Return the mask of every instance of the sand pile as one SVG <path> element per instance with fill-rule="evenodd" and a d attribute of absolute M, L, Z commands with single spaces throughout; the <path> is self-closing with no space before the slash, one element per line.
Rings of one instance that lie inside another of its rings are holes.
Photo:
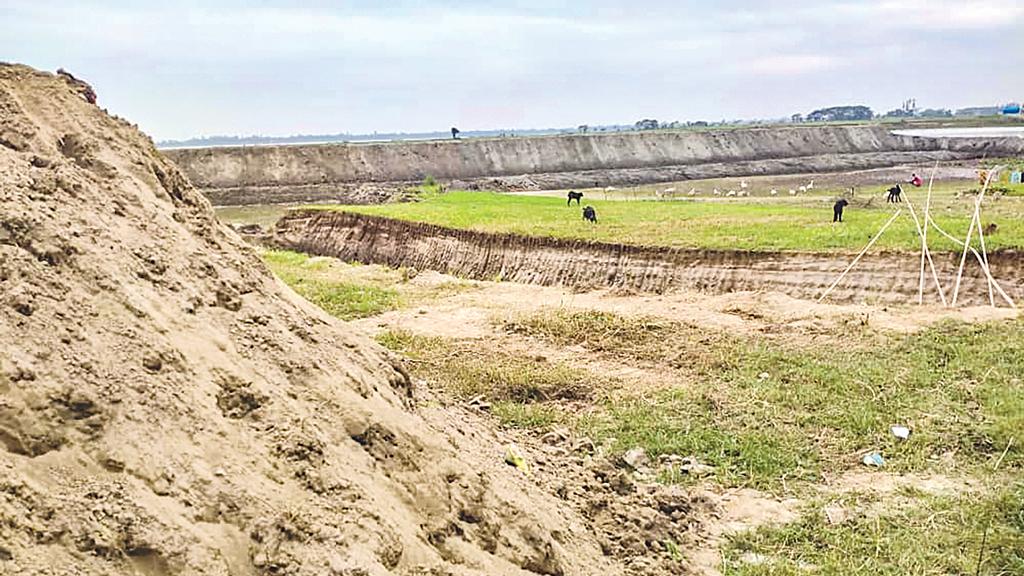
<path fill-rule="evenodd" d="M 77 86 L 65 79 L 18 66 L 0 65 L 0 574 L 612 574 L 619 573 L 577 515 L 509 467 L 501 474 L 454 449 L 449 436 L 431 427 L 411 409 L 411 386 L 397 360 L 285 289 L 231 230 L 216 221 L 208 204 L 136 128 L 87 103 Z"/>

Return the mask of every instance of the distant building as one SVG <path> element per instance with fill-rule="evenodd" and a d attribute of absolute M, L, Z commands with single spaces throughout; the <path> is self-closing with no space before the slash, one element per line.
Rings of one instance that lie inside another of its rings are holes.
<path fill-rule="evenodd" d="M 974 117 L 998 115 L 1001 111 L 1001 108 L 997 106 L 982 106 L 978 107 L 967 107 L 956 110 L 955 116 L 962 117 Z"/>

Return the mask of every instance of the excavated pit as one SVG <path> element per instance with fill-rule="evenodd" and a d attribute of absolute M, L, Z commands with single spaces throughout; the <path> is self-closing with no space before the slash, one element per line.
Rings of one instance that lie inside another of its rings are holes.
<path fill-rule="evenodd" d="M 1024 138 L 928 138 L 893 135 L 888 127 L 877 125 L 836 126 L 808 125 L 727 130 L 637 132 L 521 138 L 488 138 L 448 141 L 199 148 L 164 151 L 215 205 L 333 202 L 356 204 L 388 202 L 429 176 L 463 189 L 531 190 L 600 187 L 720 177 L 832 172 L 1023 154 Z"/>
<path fill-rule="evenodd" d="M 657 293 L 683 288 L 709 292 L 774 291 L 800 298 L 818 298 L 852 260 L 853 254 L 678 249 L 480 232 L 338 211 L 299 210 L 290 212 L 278 222 L 272 242 L 284 248 L 351 261 L 433 270 L 475 279 L 497 279 L 541 285 L 558 285 L 583 290 L 610 287 Z M 866 255 L 828 297 L 834 301 L 916 302 L 919 284 L 919 254 L 888 252 Z M 992 274 L 1014 301 L 1024 298 L 1024 254 L 1017 251 L 1001 251 L 988 254 Z M 972 258 L 965 269 L 959 302 L 965 305 L 988 303 L 987 281 Z M 948 287 L 959 263 L 960 254 L 934 252 L 935 265 L 944 284 Z M 929 282 L 927 300 L 939 300 Z"/>

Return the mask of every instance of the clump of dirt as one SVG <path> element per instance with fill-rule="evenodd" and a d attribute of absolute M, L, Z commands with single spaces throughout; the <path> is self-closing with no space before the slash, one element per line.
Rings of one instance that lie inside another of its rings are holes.
<path fill-rule="evenodd" d="M 82 97 L 78 87 L 56 76 L 20 66 L 0 66 L 0 364 L 0 573 L 364 575 L 403 574 L 617 574 L 626 571 L 619 560 L 606 554 L 583 516 L 521 475 L 495 470 L 454 447 L 452 437 L 411 410 L 411 382 L 395 358 L 284 288 L 236 234 L 215 220 L 209 204 L 133 125 L 109 116 Z"/>

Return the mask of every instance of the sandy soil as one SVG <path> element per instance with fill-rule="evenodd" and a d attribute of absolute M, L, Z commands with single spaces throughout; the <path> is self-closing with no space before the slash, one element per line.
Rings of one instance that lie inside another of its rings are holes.
<path fill-rule="evenodd" d="M 214 218 L 211 206 L 135 127 L 87 103 L 74 86 L 57 77 L 19 66 L 0 65 L 0 362 L 0 574 L 384 575 L 389 574 L 571 575 L 631 573 L 625 557 L 604 549 L 586 517 L 526 476 L 513 474 L 493 456 L 501 447 L 485 440 L 480 451 L 459 450 L 450 424 L 419 414 L 412 384 L 400 362 L 370 340 L 301 299 L 277 281 L 249 246 Z"/>
<path fill-rule="evenodd" d="M 624 293 L 613 289 L 579 293 L 568 289 L 504 282 L 468 281 L 434 272 L 421 272 L 412 282 L 414 286 L 449 285 L 456 283 L 471 287 L 429 305 L 391 311 L 372 318 L 352 322 L 372 332 L 387 327 L 405 328 L 418 333 L 457 338 L 488 338 L 493 336 L 493 319 L 548 307 L 601 310 L 627 315 L 649 315 L 703 327 L 750 334 L 761 333 L 782 327 L 795 332 L 809 332 L 839 328 L 853 321 L 880 330 L 912 332 L 943 320 L 983 321 L 1017 317 L 1014 309 L 983 306 L 952 309 L 939 306 L 847 304 L 843 305 L 815 302 L 770 292 L 740 292 L 716 295 L 684 291 L 678 291 L 659 295 Z M 371 273 L 375 266 L 355 267 L 351 273 L 357 279 L 361 267 Z"/>

